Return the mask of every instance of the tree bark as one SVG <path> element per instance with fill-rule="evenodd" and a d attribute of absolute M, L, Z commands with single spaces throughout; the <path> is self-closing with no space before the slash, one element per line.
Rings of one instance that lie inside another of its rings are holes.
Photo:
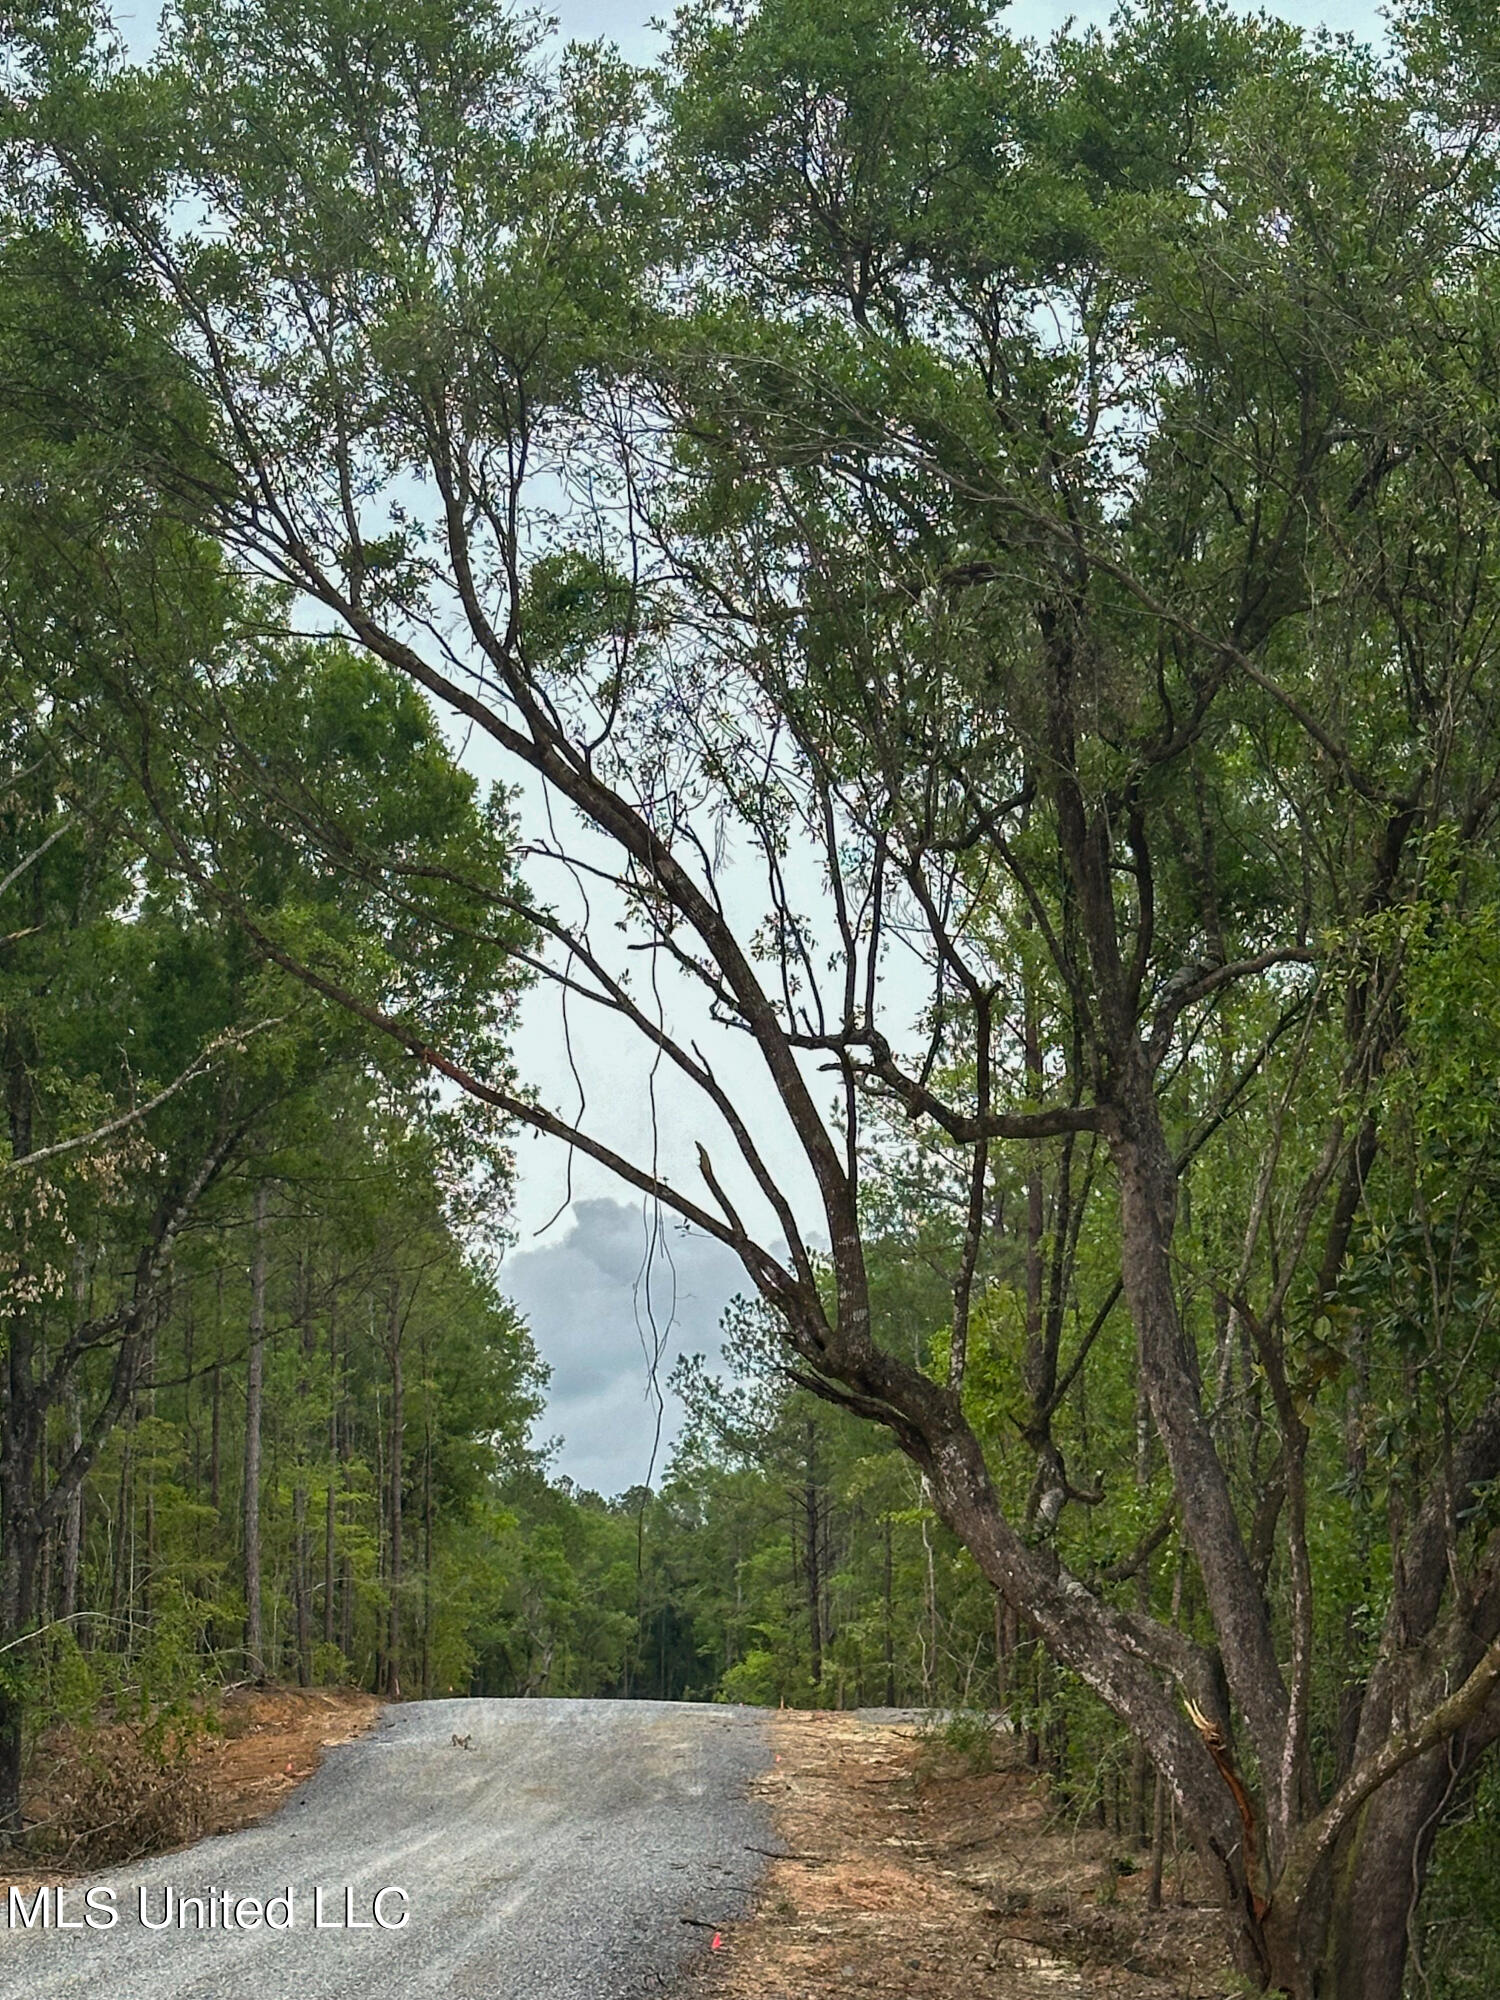
<path fill-rule="evenodd" d="M 295 1448 L 296 1462 L 293 1505 L 294 1525 L 294 1603 L 299 1684 L 304 1687 L 311 1685 L 312 1671 L 310 1544 L 308 1529 L 308 1460 L 307 1410 L 315 1341 L 308 1265 L 305 1250 L 299 1250 L 297 1300 L 302 1364 L 296 1390 Z"/>
<path fill-rule="evenodd" d="M 433 1582 L 433 1559 L 435 1524 L 435 1499 L 432 1474 L 433 1467 L 432 1402 L 430 1391 L 424 1391 L 423 1520 L 423 1581 L 422 1604 L 421 1684 L 423 1698 L 430 1698 L 432 1692 Z M 424 1358 L 424 1378 L 431 1375 Z"/>
<path fill-rule="evenodd" d="M 1439 1823 L 1461 1780 L 1463 1766 L 1438 1750 L 1399 1773 L 1367 1806 L 1356 1837 L 1338 1857 L 1316 1994 L 1329 2000 L 1401 2000 L 1410 1942 L 1410 1925 L 1420 1897 Z"/>
<path fill-rule="evenodd" d="M 13 1642 L 29 1628 L 32 1616 L 31 1596 L 38 1548 L 33 1487 L 38 1432 L 33 1383 L 33 1330 L 24 1307 L 13 1312 L 7 1326 L 4 1368 L 0 1372 L 0 1639 Z M 19 1687 L 0 1685 L 0 1839 L 20 1832 L 24 1712 Z M 12 1158 L 22 1158 L 32 1150 L 33 1096 L 28 1052 L 14 1032 L 6 1032 L 5 1065 L 8 1134 Z M 13 1242 L 24 1244 L 24 1232 L 14 1214 L 7 1218 Z M 25 1270 L 24 1251 L 18 1259 L 18 1278 Z"/>
<path fill-rule="evenodd" d="M 884 1622 L 883 1639 L 885 1686 L 885 1704 L 894 1708 L 896 1701 L 894 1651 L 893 1592 L 893 1534 L 891 1518 L 888 1512 L 883 1517 L 883 1576 Z"/>
<path fill-rule="evenodd" d="M 264 1679 L 266 1669 L 263 1655 L 260 1485 L 261 1471 L 261 1439 L 266 1291 L 266 1233 L 267 1191 L 264 1182 L 257 1185 L 254 1196 L 249 1339 L 242 1504 L 243 1536 L 243 1570 L 246 1605 L 244 1646 L 247 1672 L 254 1679 Z"/>
<path fill-rule="evenodd" d="M 38 1547 L 29 1507 L 17 1507 L 8 1477 L 0 1495 L 3 1517 L 4 1543 L 0 1555 L 0 1632 L 17 1637 L 31 1627 L 34 1610 L 32 1596 Z M 0 1685 L 0 1838 L 20 1833 L 21 1825 L 21 1786 L 24 1740 L 24 1701 L 19 1689 Z"/>
<path fill-rule="evenodd" d="M 390 1293 L 388 1339 L 392 1394 L 389 1434 L 388 1496 L 390 1597 L 385 1667 L 385 1691 L 392 1700 L 401 1699 L 401 1597 L 403 1578 L 404 1389 L 401 1346 L 402 1332 L 399 1282 L 393 1278 Z"/>
<path fill-rule="evenodd" d="M 83 1488 L 81 1482 L 69 1498 L 64 1520 L 59 1606 L 59 1614 L 65 1623 L 73 1619 L 78 1609 L 78 1590 L 83 1534 Z M 83 1440 L 81 1414 L 76 1384 L 70 1384 L 67 1401 L 69 1447 L 72 1453 L 80 1452 Z"/>
<path fill-rule="evenodd" d="M 816 1452 L 816 1429 L 810 1419 L 806 1427 L 806 1453 L 802 1500 L 804 1550 L 803 1571 L 809 1626 L 809 1669 L 813 1687 L 821 1686 L 823 1665 L 822 1590 Z"/>
<path fill-rule="evenodd" d="M 337 1271 L 331 1293 L 328 1317 L 329 1387 L 328 1457 L 324 1531 L 322 1639 L 327 1648 L 334 1643 L 335 1615 L 336 1491 L 339 1477 L 338 1364 L 336 1303 Z"/>

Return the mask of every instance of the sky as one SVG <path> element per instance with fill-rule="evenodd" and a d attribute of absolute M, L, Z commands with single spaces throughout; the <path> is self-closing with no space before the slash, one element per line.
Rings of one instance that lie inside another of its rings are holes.
<path fill-rule="evenodd" d="M 648 24 L 653 16 L 670 16 L 671 6 L 664 1 L 644 6 L 611 4 L 611 0 L 550 0 L 549 10 L 558 16 L 564 35 L 579 39 L 601 38 L 615 42 L 627 56 L 639 60 L 650 56 L 656 40 Z M 1264 10 L 1305 27 L 1325 26 L 1372 40 L 1381 33 L 1381 10 L 1366 0 L 1279 0 Z M 1060 0 L 1013 0 L 1002 20 L 1011 33 L 1045 38 L 1071 18 L 1079 26 L 1107 23 L 1115 0 L 1081 0 L 1070 6 Z"/>
<path fill-rule="evenodd" d="M 609 1496 L 659 1474 L 675 1424 L 676 1406 L 666 1389 L 672 1362 L 684 1352 L 718 1357 L 718 1324 L 725 1302 L 746 1286 L 734 1253 L 702 1234 L 667 1226 L 652 1237 L 640 1206 L 607 1196 L 580 1199 L 538 1246 L 516 1252 L 503 1266 L 505 1289 L 529 1322 L 552 1372 L 541 1438 L 561 1440 L 553 1469 Z M 657 1441 L 658 1406 L 652 1383 L 659 1384 L 668 1418 Z M 659 1335 L 665 1344 L 654 1373 L 651 1365 Z"/>

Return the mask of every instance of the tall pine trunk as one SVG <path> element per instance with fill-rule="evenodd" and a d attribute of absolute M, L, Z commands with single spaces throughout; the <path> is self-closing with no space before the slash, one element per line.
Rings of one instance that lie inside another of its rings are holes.
<path fill-rule="evenodd" d="M 78 1592 L 83 1532 L 83 1489 L 80 1482 L 69 1497 L 64 1521 L 59 1606 L 59 1615 L 65 1625 L 75 1618 L 78 1608 Z M 83 1441 L 81 1411 L 76 1386 L 70 1384 L 67 1402 L 68 1426 L 68 1448 L 70 1455 L 79 1451 Z"/>
<path fill-rule="evenodd" d="M 295 1636 L 299 1685 L 310 1686 L 312 1671 L 310 1539 L 308 1527 L 307 1412 L 315 1339 L 311 1299 L 311 1286 L 305 1248 L 298 1257 L 298 1313 L 302 1364 L 296 1388 L 294 1515 L 294 1571 Z"/>
<path fill-rule="evenodd" d="M 810 1678 L 815 1688 L 821 1684 L 823 1660 L 822 1583 L 820 1551 L 819 1493 L 817 1485 L 816 1430 L 810 1420 L 807 1425 L 806 1467 L 803 1488 L 804 1546 L 804 1580 L 808 1610 Z"/>
<path fill-rule="evenodd" d="M 260 1483 L 266 1280 L 266 1227 L 267 1191 L 263 1183 L 256 1188 L 254 1202 L 243 1492 L 243 1563 L 246 1610 L 244 1651 L 249 1677 L 262 1680 L 266 1674 L 263 1654 Z"/>
<path fill-rule="evenodd" d="M 0 1554 L 0 1632 L 14 1636 L 29 1630 L 34 1615 L 33 1590 L 38 1550 L 35 1536 L 30 1531 L 30 1510 L 17 1505 L 10 1476 L 0 1490 L 4 1538 Z M 19 1687 L 0 1683 L 0 1837 L 19 1832 L 21 1825 L 21 1785 L 24 1739 L 24 1700 Z"/>
<path fill-rule="evenodd" d="M 385 1691 L 392 1700 L 401 1699 L 401 1595 L 403 1583 L 403 1519 L 402 1496 L 404 1453 L 404 1389 L 401 1348 L 400 1281 L 392 1279 L 388 1327 L 388 1353 L 391 1371 L 391 1402 L 388 1463 L 389 1576 L 390 1594 L 385 1670 Z"/>
<path fill-rule="evenodd" d="M 335 1618 L 336 1491 L 339 1475 L 338 1372 L 336 1320 L 330 1303 L 329 1318 L 329 1418 L 327 1483 L 325 1497 L 322 1636 L 324 1645 L 331 1648 L 334 1642 Z"/>
<path fill-rule="evenodd" d="M 433 1482 L 433 1445 L 431 1395 L 424 1392 L 423 1522 L 423 1563 L 421 1685 L 423 1698 L 430 1698 L 432 1693 L 433 1585 L 433 1560 L 435 1521 L 435 1498 Z M 430 1369 L 424 1356 L 424 1380 L 430 1377 Z"/>

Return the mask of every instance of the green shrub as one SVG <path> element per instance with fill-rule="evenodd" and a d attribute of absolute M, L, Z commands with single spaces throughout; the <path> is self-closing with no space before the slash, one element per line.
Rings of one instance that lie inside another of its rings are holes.
<path fill-rule="evenodd" d="M 718 1698 L 724 1702 L 763 1706 L 775 1706 L 784 1696 L 780 1683 L 779 1662 L 770 1651 L 751 1649 L 743 1659 L 725 1671 L 720 1681 Z"/>

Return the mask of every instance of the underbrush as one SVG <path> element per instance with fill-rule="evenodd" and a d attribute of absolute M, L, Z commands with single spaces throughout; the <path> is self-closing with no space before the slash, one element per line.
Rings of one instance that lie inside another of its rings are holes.
<path fill-rule="evenodd" d="M 190 1757 L 190 1745 L 204 1725 L 167 1724 L 157 1718 L 143 1724 L 117 1724 L 89 1729 L 65 1728 L 50 1732 L 36 1748 L 24 1848 L 28 1859 L 39 1864 L 89 1869 L 121 1864 L 189 1843 L 208 1829 L 211 1801 L 207 1779 Z"/>
<path fill-rule="evenodd" d="M 51 1631 L 26 1665 L 23 1692 L 31 1728 L 23 1787 L 23 1854 L 37 1865 L 71 1869 L 112 1866 L 187 1843 L 205 1831 L 211 1805 L 206 1782 L 191 1753 L 195 1741 L 217 1729 L 222 1682 L 216 1671 L 206 1669 L 200 1650 L 204 1607 L 187 1592 L 163 1591 L 144 1644 L 118 1652 L 104 1645 L 84 1651 L 71 1628 Z"/>
<path fill-rule="evenodd" d="M 996 1769 L 997 1739 L 1008 1730 L 1003 1718 L 989 1710 L 958 1709 L 935 1712 L 918 1726 L 916 1734 L 920 1747 L 917 1767 L 926 1772 L 956 1768 L 965 1775 L 982 1776 Z"/>

